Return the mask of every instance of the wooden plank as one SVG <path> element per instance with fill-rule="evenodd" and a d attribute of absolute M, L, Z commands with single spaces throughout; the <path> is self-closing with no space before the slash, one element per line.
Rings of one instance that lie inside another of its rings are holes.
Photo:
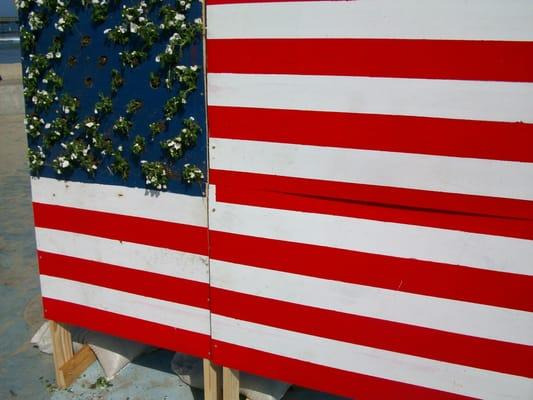
<path fill-rule="evenodd" d="M 203 359 L 204 381 L 204 400 L 222 400 L 222 367 L 213 363 L 213 362 L 207 359 Z"/>
<path fill-rule="evenodd" d="M 239 400 L 240 381 L 239 372 L 238 370 L 224 367 L 223 370 L 223 400 Z"/>
<path fill-rule="evenodd" d="M 73 357 L 72 341 L 70 332 L 60 324 L 54 321 L 49 321 L 52 339 L 53 351 L 53 355 L 57 386 L 60 388 L 64 388 L 67 386 L 65 381 L 63 372 L 61 371 L 61 367 L 69 360 Z"/>
<path fill-rule="evenodd" d="M 76 353 L 73 357 L 60 367 L 60 372 L 63 376 L 63 380 L 66 387 L 70 386 L 74 382 L 96 359 L 96 357 L 89 345 L 84 345 L 80 351 Z"/>

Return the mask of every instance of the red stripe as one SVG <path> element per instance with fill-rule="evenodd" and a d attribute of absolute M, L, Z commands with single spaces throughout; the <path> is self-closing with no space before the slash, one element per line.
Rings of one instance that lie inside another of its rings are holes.
<path fill-rule="evenodd" d="M 287 2 L 287 0 L 207 0 L 206 3 L 208 5 L 230 4 L 256 3 L 271 3 L 276 2 L 280 3 L 283 2 Z M 300 1 L 302 2 L 311 1 L 309 0 L 289 0 L 292 2 Z"/>
<path fill-rule="evenodd" d="M 533 42 L 521 41 L 426 40 L 396 39 L 323 39 L 319 38 L 297 39 L 257 39 L 211 39 L 207 41 L 208 67 L 209 72 L 320 75 L 331 75 L 441 79 L 533 82 Z"/>
<path fill-rule="evenodd" d="M 339 249 L 239 235 L 210 230 L 211 257 L 213 259 L 298 274 L 418 294 L 471 302 L 533 312 L 533 276 L 528 276 L 417 260 L 370 254 Z"/>
<path fill-rule="evenodd" d="M 35 223 L 36 227 L 48 228 L 73 232 L 122 241 L 137 243 L 176 250 L 203 255 L 207 255 L 207 228 L 137 217 L 52 205 L 33 202 Z"/>
<path fill-rule="evenodd" d="M 284 143 L 413 153 L 502 160 L 533 162 L 533 124 L 445 119 L 439 118 L 312 111 L 208 106 L 209 127 L 210 137 Z"/>
<path fill-rule="evenodd" d="M 238 188 L 243 192 L 247 190 L 269 191 L 293 195 L 298 195 L 340 201 L 352 202 L 362 204 L 438 212 L 470 214 L 474 216 L 489 216 L 511 218 L 518 220 L 533 220 L 533 201 L 489 197 L 389 187 L 320 180 L 218 170 L 210 169 L 210 183 L 217 185 L 217 198 L 219 188 Z"/>
<path fill-rule="evenodd" d="M 214 362 L 229 367 L 311 388 L 317 390 L 348 397 L 353 399 L 364 400 L 403 399 L 416 400 L 448 400 L 471 399 L 467 397 L 393 381 L 322 366 L 243 347 L 220 341 L 212 340 Z"/>
<path fill-rule="evenodd" d="M 322 309 L 259 297 L 216 288 L 211 288 L 212 312 L 224 316 L 302 333 L 380 349 L 484 369 L 533 378 L 533 347 L 491 340 L 398 323 Z"/>
<path fill-rule="evenodd" d="M 235 187 L 219 185 L 216 194 L 218 202 L 247 205 L 304 212 L 343 216 L 366 219 L 454 230 L 527 239 L 533 240 L 533 219 L 516 219 L 452 213 L 439 211 L 439 212 L 378 205 L 369 205 L 355 202 L 329 198 L 314 197 L 297 194 L 248 189 L 244 190 Z"/>
<path fill-rule="evenodd" d="M 43 298 L 44 315 L 47 319 L 75 325 L 154 346 L 185 353 L 204 358 L 209 356 L 210 336 L 180 329 L 118 314 L 49 298 Z"/>
<path fill-rule="evenodd" d="M 117 266 L 104 263 L 40 251 L 38 251 L 39 269 L 41 274 L 58 277 L 145 296 L 207 309 L 209 308 L 209 284 Z"/>

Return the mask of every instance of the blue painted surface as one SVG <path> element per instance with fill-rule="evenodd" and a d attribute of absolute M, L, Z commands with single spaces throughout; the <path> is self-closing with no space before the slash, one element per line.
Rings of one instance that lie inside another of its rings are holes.
<path fill-rule="evenodd" d="M 113 98 L 113 113 L 104 117 L 99 130 L 112 140 L 116 149 L 121 144 L 124 149 L 124 157 L 130 161 L 130 176 L 126 182 L 110 173 L 108 168 L 112 161 L 108 156 L 100 166 L 94 179 L 84 171 L 78 170 L 66 178 L 81 182 L 92 182 L 145 188 L 145 180 L 141 174 L 139 159 L 130 153 L 130 147 L 136 135 L 145 136 L 147 144 L 146 150 L 139 158 L 150 161 L 168 161 L 160 147 L 160 141 L 172 138 L 178 135 L 182 127 L 182 120 L 192 115 L 203 129 L 195 147 L 186 151 L 183 158 L 172 164 L 177 176 L 170 180 L 167 191 L 198 196 L 203 195 L 205 185 L 196 183 L 188 185 L 181 181 L 181 171 L 184 164 L 189 163 L 199 166 L 206 176 L 207 156 L 206 140 L 205 87 L 202 73 L 198 79 L 197 88 L 189 97 L 184 111 L 177 114 L 169 123 L 167 131 L 158 135 L 154 141 L 150 140 L 149 123 L 164 119 L 163 106 L 169 98 L 180 93 L 178 84 L 171 90 L 167 90 L 162 79 L 162 85 L 156 89 L 151 88 L 149 82 L 149 73 L 159 71 L 160 65 L 155 62 L 155 56 L 164 51 L 169 35 L 161 34 L 160 39 L 149 51 L 147 60 L 135 68 L 122 67 L 118 52 L 125 50 L 133 50 L 139 46 L 132 45 L 120 46 L 106 41 L 103 31 L 108 28 L 112 28 L 120 23 L 120 7 L 111 7 L 107 20 L 102 25 L 94 25 L 91 21 L 91 9 L 73 6 L 69 7 L 79 18 L 71 33 L 64 35 L 64 45 L 61 59 L 52 63 L 52 67 L 64 80 L 64 87 L 60 93 L 67 93 L 80 99 L 81 106 L 78 112 L 78 121 L 82 121 L 87 117 L 93 115 L 94 105 L 98 100 L 98 93 L 111 96 L 111 70 L 116 69 L 122 72 L 126 83 Z M 132 121 L 134 125 L 127 139 L 122 138 L 112 132 L 112 125 L 119 116 L 126 116 L 125 109 L 127 102 L 134 98 L 143 101 L 143 108 L 133 116 Z M 39 37 L 36 48 L 36 54 L 46 54 L 53 39 L 59 33 L 54 29 L 57 15 L 50 18 L 48 24 Z M 195 44 L 185 49 L 182 61 L 183 65 L 203 65 L 203 41 L 199 37 Z M 191 21 L 202 16 L 202 4 L 196 0 L 187 14 L 187 20 Z M 47 123 L 56 118 L 59 105 L 55 103 L 47 113 L 41 113 Z M 64 175 L 57 175 L 48 164 L 40 174 L 41 176 L 65 179 Z M 62 149 L 58 142 L 51 150 L 47 163 L 60 154 Z M 155 7 L 150 14 L 150 18 L 157 26 L 160 22 L 159 11 L 160 7 Z M 83 48 L 80 43 L 83 36 L 90 36 L 91 44 Z M 118 4 L 129 6 L 139 4 L 139 1 L 124 0 Z M 70 56 L 76 57 L 78 63 L 71 68 L 67 62 Z M 105 66 L 100 66 L 98 60 L 101 55 L 109 58 Z M 94 85 L 90 88 L 86 87 L 85 82 L 86 77 L 92 78 Z M 42 139 L 30 141 L 31 148 L 39 145 Z M 28 54 L 24 54 L 23 67 L 28 66 Z M 32 105 L 27 103 L 28 114 L 33 111 Z M 69 141 L 83 134 L 77 132 L 76 136 L 65 139 Z M 164 0 L 161 5 L 175 3 L 169 0 Z M 21 14 L 20 19 L 23 24 L 27 17 Z"/>

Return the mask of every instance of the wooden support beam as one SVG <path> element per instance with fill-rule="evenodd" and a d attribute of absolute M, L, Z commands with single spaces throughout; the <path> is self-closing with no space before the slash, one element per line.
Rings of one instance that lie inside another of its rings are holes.
<path fill-rule="evenodd" d="M 96 359 L 93 352 L 87 344 L 76 354 L 73 353 L 72 341 L 70 332 L 62 325 L 54 321 L 49 321 L 53 348 L 53 355 L 57 386 L 62 389 L 71 385 Z"/>
<path fill-rule="evenodd" d="M 224 367 L 223 370 L 223 400 L 239 400 L 240 382 L 240 375 L 238 370 Z"/>
<path fill-rule="evenodd" d="M 207 359 L 203 359 L 204 383 L 204 400 L 222 400 L 222 367 L 213 363 L 213 362 Z"/>

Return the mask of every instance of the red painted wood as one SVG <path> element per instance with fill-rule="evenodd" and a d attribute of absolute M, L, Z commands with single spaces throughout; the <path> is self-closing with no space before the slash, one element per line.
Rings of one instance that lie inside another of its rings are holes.
<path fill-rule="evenodd" d="M 418 294 L 471 302 L 533 312 L 533 277 L 529 276 L 479 269 L 472 266 L 465 267 L 418 260 L 364 253 L 340 249 L 233 234 L 210 230 L 211 258 L 219 260 L 309 276 Z"/>
<path fill-rule="evenodd" d="M 337 182 L 321 180 L 229 171 L 210 169 L 210 183 L 217 185 L 217 197 L 219 188 L 232 188 L 244 191 L 249 190 L 255 190 L 321 198 L 333 200 L 340 202 L 344 201 L 377 206 L 437 212 L 441 211 L 450 214 L 462 214 L 474 216 L 497 217 L 528 221 L 526 227 L 533 218 L 533 201 L 511 199 L 449 193 L 371 185 Z"/>
<path fill-rule="evenodd" d="M 320 75 L 330 75 L 438 79 L 533 82 L 533 42 L 450 40 L 374 39 L 353 39 L 331 38 L 294 39 L 285 38 L 281 39 L 212 39 L 207 41 L 208 72 Z"/>
<path fill-rule="evenodd" d="M 45 252 L 38 250 L 39 268 L 41 274 L 67 279 L 145 296 L 207 309 L 209 308 L 209 284 L 149 272 L 132 269 L 94 261 Z"/>
<path fill-rule="evenodd" d="M 533 378 L 533 347 L 457 334 L 378 319 L 332 311 L 239 293 L 217 288 L 211 288 L 212 312 L 224 316 L 302 333 L 365 346 L 463 365 Z"/>
<path fill-rule="evenodd" d="M 209 357 L 210 337 L 202 334 L 146 321 L 71 303 L 43 297 L 43 306 L 45 318 L 52 320 L 71 324 L 128 339 L 175 351 L 182 352 L 204 358 Z"/>
<path fill-rule="evenodd" d="M 471 398 L 393 381 L 322 366 L 298 360 L 280 356 L 219 341 L 214 339 L 212 345 L 214 352 L 213 361 L 226 366 L 275 379 L 286 381 L 318 390 L 348 397 L 353 399 L 362 400 L 405 399 L 414 400 L 463 400 Z"/>
<path fill-rule="evenodd" d="M 129 242 L 137 243 L 166 248 L 203 255 L 207 255 L 207 228 L 131 216 L 92 211 L 81 209 L 37 203 L 33 203 L 35 223 L 36 227 L 55 229 Z"/>
<path fill-rule="evenodd" d="M 438 118 L 312 111 L 208 106 L 210 137 L 321 146 L 401 152 L 488 159 L 533 162 L 533 124 L 445 119 Z"/>

